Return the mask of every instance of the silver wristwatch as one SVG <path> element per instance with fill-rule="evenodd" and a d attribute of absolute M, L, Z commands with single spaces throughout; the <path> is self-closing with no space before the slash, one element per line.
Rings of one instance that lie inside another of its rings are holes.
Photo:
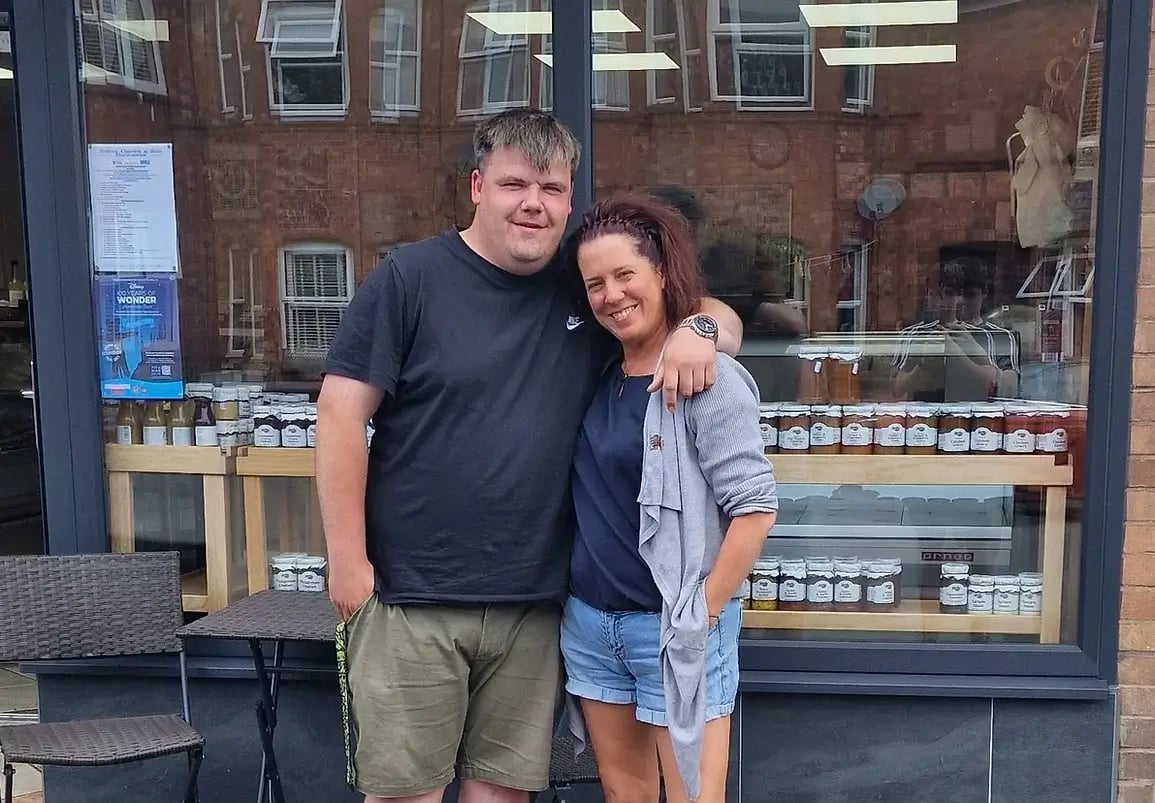
<path fill-rule="evenodd" d="M 716 344 L 718 340 L 719 332 L 719 328 L 716 320 L 709 316 L 704 314 L 696 314 L 686 318 L 679 324 L 677 328 L 688 328 L 694 333 L 702 337 L 710 340 Z"/>

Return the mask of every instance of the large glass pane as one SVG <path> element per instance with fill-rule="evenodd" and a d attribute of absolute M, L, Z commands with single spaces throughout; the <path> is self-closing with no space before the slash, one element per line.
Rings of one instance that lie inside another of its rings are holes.
<path fill-rule="evenodd" d="M 93 228 L 94 295 L 98 298 L 112 549 L 178 549 L 182 554 L 187 608 L 207 611 L 270 584 L 269 565 L 276 557 L 324 554 L 312 476 L 312 430 L 321 361 L 356 288 L 389 249 L 470 222 L 470 129 L 484 115 L 537 102 L 542 96 L 541 55 L 551 31 L 547 5 L 531 0 L 206 0 L 193 14 L 174 0 L 81 0 L 77 18 Z M 627 95 L 610 86 L 606 97 L 620 105 Z"/>
<path fill-rule="evenodd" d="M 781 513 L 753 578 L 746 633 L 751 638 L 933 642 L 1070 643 L 1076 638 L 1082 495 L 1103 41 L 1095 0 L 1042 0 L 983 6 L 962 3 L 936 20 L 933 4 L 880 2 L 855 7 L 746 0 L 650 0 L 633 20 L 646 31 L 626 36 L 627 52 L 662 51 L 678 63 L 675 71 L 644 70 L 650 104 L 667 104 L 664 115 L 631 102 L 630 112 L 594 121 L 595 195 L 636 189 L 660 194 L 692 223 L 710 293 L 730 304 L 744 320 L 746 336 L 740 359 L 759 384 L 765 449 L 780 481 Z"/>

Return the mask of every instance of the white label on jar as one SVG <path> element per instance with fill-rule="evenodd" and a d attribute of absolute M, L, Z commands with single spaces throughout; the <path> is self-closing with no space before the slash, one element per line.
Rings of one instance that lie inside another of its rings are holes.
<path fill-rule="evenodd" d="M 862 584 L 849 580 L 842 580 L 837 583 L 834 590 L 834 601 L 838 603 L 856 603 L 860 601 L 862 597 Z"/>
<path fill-rule="evenodd" d="M 273 589 L 280 591 L 294 591 L 298 590 L 298 576 L 296 570 L 290 567 L 283 568 L 279 567 L 274 567 L 273 574 Z"/>
<path fill-rule="evenodd" d="M 895 600 L 895 586 L 893 581 L 886 581 L 875 586 L 868 588 L 867 595 L 868 601 L 875 604 L 888 605 L 893 604 Z"/>
<path fill-rule="evenodd" d="M 779 589 L 778 583 L 774 580 L 769 578 L 760 578 L 753 582 L 751 590 L 751 599 L 758 601 L 773 601 L 778 599 Z"/>
<path fill-rule="evenodd" d="M 195 429 L 195 446 L 214 446 L 218 445 L 218 435 L 215 425 L 208 425 L 206 426 L 197 426 Z"/>
<path fill-rule="evenodd" d="M 1004 438 L 1004 447 L 1006 452 L 1011 453 L 1034 453 L 1036 445 L 1036 435 L 1028 430 L 1022 429 L 1018 429 L 1013 432 L 1007 433 Z"/>
<path fill-rule="evenodd" d="M 821 604 L 833 602 L 833 583 L 829 580 L 823 579 L 819 579 L 811 583 L 807 583 L 806 594 L 806 600 L 811 603 Z"/>
<path fill-rule="evenodd" d="M 810 445 L 810 430 L 804 427 L 798 426 L 794 426 L 787 430 L 780 432 L 779 448 L 783 450 L 795 451 L 805 451 L 809 449 Z"/>
<path fill-rule="evenodd" d="M 804 582 L 794 578 L 785 578 L 781 580 L 779 588 L 779 600 L 782 602 L 802 602 L 806 600 L 806 587 Z"/>
<path fill-rule="evenodd" d="M 821 422 L 816 422 L 811 425 L 810 440 L 811 447 L 822 447 L 838 445 L 840 441 L 841 433 L 841 428 L 837 427 L 833 427 Z"/>
<path fill-rule="evenodd" d="M 282 435 L 282 442 L 283 446 L 293 448 L 303 448 L 307 446 L 307 434 L 304 428 L 297 424 L 290 423 L 285 425 Z"/>
<path fill-rule="evenodd" d="M 969 613 L 990 613 L 992 610 L 992 592 L 988 591 L 977 591 L 970 591 L 967 605 Z"/>
<path fill-rule="evenodd" d="M 979 452 L 996 452 L 1002 448 L 1003 435 L 985 426 L 975 426 L 971 434 L 970 446 L 972 451 Z"/>
<path fill-rule="evenodd" d="M 937 445 L 938 439 L 938 430 L 924 423 L 917 423 L 912 426 L 908 427 L 906 431 L 906 446 L 913 447 L 926 447 L 933 448 Z"/>
<path fill-rule="evenodd" d="M 994 593 L 993 608 L 994 613 L 1001 614 L 1018 614 L 1020 603 L 1020 595 L 1018 591 L 997 591 Z"/>
<path fill-rule="evenodd" d="M 1027 590 L 1023 590 L 1020 595 L 1019 602 L 1019 613 L 1026 615 L 1037 615 L 1041 614 L 1041 594 L 1039 591 Z"/>
<path fill-rule="evenodd" d="M 776 425 L 765 423 L 759 424 L 763 446 L 766 447 L 776 447 L 778 444 L 778 430 Z"/>
<path fill-rule="evenodd" d="M 121 445 L 132 445 L 133 429 L 132 425 L 119 425 L 117 428 L 117 443 Z"/>
<path fill-rule="evenodd" d="M 315 448 L 316 432 L 316 423 L 310 423 L 307 428 L 306 433 L 306 444 L 308 448 Z"/>
<path fill-rule="evenodd" d="M 736 595 L 741 599 L 750 599 L 752 595 L 752 586 L 748 578 L 743 580 Z"/>
<path fill-rule="evenodd" d="M 876 428 L 874 431 L 874 444 L 889 448 L 901 448 L 905 446 L 906 430 L 903 424 L 896 423 L 885 427 Z"/>
<path fill-rule="evenodd" d="M 160 445 L 158 446 L 168 445 L 168 431 L 166 426 L 148 426 L 143 428 L 143 443 L 146 445 Z"/>
<path fill-rule="evenodd" d="M 867 427 L 861 424 L 854 422 L 844 426 L 841 431 L 841 441 L 843 446 L 860 447 L 870 446 L 873 441 L 873 428 Z"/>
<path fill-rule="evenodd" d="M 313 569 L 305 569 L 300 571 L 297 578 L 297 587 L 299 591 L 319 592 L 325 590 L 325 581 L 324 574 L 320 571 Z"/>
<path fill-rule="evenodd" d="M 192 446 L 194 443 L 194 433 L 192 427 L 174 427 L 171 434 L 172 438 L 172 445 L 177 446 Z"/>
<path fill-rule="evenodd" d="M 960 582 L 952 582 L 940 589 L 940 602 L 945 605 L 957 607 L 966 605 L 968 601 L 968 593 L 967 584 Z"/>
<path fill-rule="evenodd" d="M 281 432 L 275 426 L 267 425 L 256 426 L 254 437 L 254 445 L 260 447 L 281 447 Z"/>
<path fill-rule="evenodd" d="M 966 429 L 960 428 L 956 428 L 944 432 L 940 432 L 938 438 L 938 447 L 941 452 L 948 453 L 957 453 L 970 451 L 970 434 Z"/>
<path fill-rule="evenodd" d="M 1040 451 L 1047 453 L 1064 453 L 1068 451 L 1068 432 L 1064 429 L 1060 428 L 1038 436 L 1037 441 L 1037 446 Z"/>

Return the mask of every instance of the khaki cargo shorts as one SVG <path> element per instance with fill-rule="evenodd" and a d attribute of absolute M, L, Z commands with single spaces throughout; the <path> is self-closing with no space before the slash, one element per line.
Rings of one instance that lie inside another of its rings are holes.
<path fill-rule="evenodd" d="M 382 605 L 375 594 L 338 628 L 337 646 L 350 785 L 363 794 L 384 797 L 412 796 L 445 787 L 456 777 L 479 780 L 507 788 L 534 792 L 547 788 L 551 745 L 560 690 L 559 606 L 551 604 L 498 604 L 470 607 L 427 605 Z"/>

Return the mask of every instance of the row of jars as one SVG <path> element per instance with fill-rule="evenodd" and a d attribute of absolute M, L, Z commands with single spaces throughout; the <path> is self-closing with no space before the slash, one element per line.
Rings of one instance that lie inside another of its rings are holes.
<path fill-rule="evenodd" d="M 987 614 L 1037 616 L 1041 615 L 1043 579 L 1041 572 L 1023 572 L 1016 575 L 993 575 L 972 574 L 968 563 L 943 563 L 940 572 L 940 591 L 939 604 L 940 612 L 951 614 Z"/>
<path fill-rule="evenodd" d="M 797 386 L 797 401 L 807 403 L 855 404 L 861 400 L 860 364 L 863 355 L 861 350 L 802 346 L 797 354 L 800 360 L 799 380 Z"/>
<path fill-rule="evenodd" d="M 794 559 L 778 557 L 761 557 L 754 565 L 740 592 L 745 608 L 763 611 L 785 610 L 806 611 L 893 611 L 902 603 L 902 565 L 899 559 L 860 560 L 856 557 L 813 557 Z"/>
<path fill-rule="evenodd" d="M 1036 453 L 1059 454 L 1068 452 L 1071 407 L 1041 403 L 971 403 L 937 404 L 909 403 L 838 405 L 781 404 L 760 404 L 759 423 L 765 453 L 860 454 L 1027 454 Z"/>

